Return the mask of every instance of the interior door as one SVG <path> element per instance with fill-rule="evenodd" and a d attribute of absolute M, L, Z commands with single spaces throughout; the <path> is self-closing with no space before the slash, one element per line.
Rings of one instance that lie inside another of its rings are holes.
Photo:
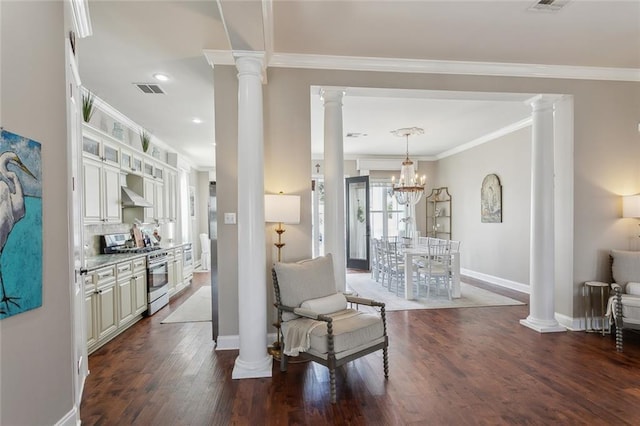
<path fill-rule="evenodd" d="M 82 193 L 81 161 L 82 157 L 81 148 L 82 121 L 81 117 L 82 107 L 82 96 L 80 86 L 80 81 L 74 54 L 69 40 L 67 40 L 65 52 L 66 62 L 66 78 L 69 89 L 67 98 L 68 152 L 70 190 L 67 195 L 67 201 L 72 214 L 69 218 L 69 225 L 71 232 L 69 236 L 69 244 L 70 256 L 73 260 L 73 264 L 68 266 L 74 282 L 70 283 L 73 312 L 73 353 L 75 369 L 74 373 L 74 399 L 76 406 L 80 407 L 85 378 L 88 374 L 87 335 L 85 328 L 85 296 L 84 281 L 80 275 L 83 263 Z"/>
<path fill-rule="evenodd" d="M 346 242 L 347 268 L 362 270 L 369 270 L 370 254 L 370 218 L 369 211 L 370 207 L 369 192 L 369 176 L 345 178 L 346 188 Z"/>

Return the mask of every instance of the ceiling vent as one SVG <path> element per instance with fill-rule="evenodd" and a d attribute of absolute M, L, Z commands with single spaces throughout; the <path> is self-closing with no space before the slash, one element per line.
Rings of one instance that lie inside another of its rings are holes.
<path fill-rule="evenodd" d="M 528 10 L 535 11 L 539 11 L 556 12 L 562 9 L 570 0 L 537 0 Z"/>
<path fill-rule="evenodd" d="M 349 132 L 351 133 L 347 133 L 346 136 L 348 138 L 356 138 L 368 136 L 367 135 L 366 133 L 353 132 Z"/>
<path fill-rule="evenodd" d="M 134 83 L 138 88 L 140 90 L 144 93 L 147 94 L 165 94 L 165 93 L 162 88 L 158 85 L 153 83 Z"/>

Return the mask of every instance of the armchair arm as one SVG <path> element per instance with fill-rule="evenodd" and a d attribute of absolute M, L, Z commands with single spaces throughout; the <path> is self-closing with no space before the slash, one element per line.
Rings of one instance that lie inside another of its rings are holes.
<path fill-rule="evenodd" d="M 329 323 L 333 321 L 334 320 L 330 317 L 325 315 L 319 314 L 309 309 L 301 308 L 294 308 L 292 312 L 297 315 L 315 320 L 320 321 L 329 322 Z"/>
<path fill-rule="evenodd" d="M 368 306 L 374 306 L 383 307 L 386 305 L 382 302 L 379 302 L 372 299 L 363 298 L 355 296 L 345 294 L 345 296 L 347 300 L 347 302 L 360 304 Z"/>
<path fill-rule="evenodd" d="M 617 291 L 623 292 L 622 291 L 622 286 L 616 283 L 612 283 L 611 286 L 612 290 Z"/>

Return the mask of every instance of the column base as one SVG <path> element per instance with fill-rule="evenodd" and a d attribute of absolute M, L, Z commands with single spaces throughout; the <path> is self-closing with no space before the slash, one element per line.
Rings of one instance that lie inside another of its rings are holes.
<path fill-rule="evenodd" d="M 520 320 L 520 324 L 536 331 L 540 333 L 565 332 L 568 330 L 557 322 L 558 321 L 552 320 L 547 321 L 545 320 L 539 320 L 528 317 L 528 318 Z"/>
<path fill-rule="evenodd" d="M 241 360 L 240 357 L 236 358 L 233 371 L 232 372 L 232 379 L 262 378 L 267 377 L 272 377 L 272 356 L 267 356 L 262 360 L 257 362 L 249 363 Z"/>

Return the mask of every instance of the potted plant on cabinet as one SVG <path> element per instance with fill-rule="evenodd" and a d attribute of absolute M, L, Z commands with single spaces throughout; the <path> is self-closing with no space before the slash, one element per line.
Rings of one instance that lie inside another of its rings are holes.
<path fill-rule="evenodd" d="M 82 108 L 83 118 L 84 122 L 89 123 L 94 112 L 94 98 L 93 94 L 89 91 L 82 95 Z"/>
<path fill-rule="evenodd" d="M 142 146 L 143 151 L 146 153 L 150 145 L 150 137 L 149 133 L 145 130 L 141 130 L 143 131 L 140 134 L 140 138 Z"/>

